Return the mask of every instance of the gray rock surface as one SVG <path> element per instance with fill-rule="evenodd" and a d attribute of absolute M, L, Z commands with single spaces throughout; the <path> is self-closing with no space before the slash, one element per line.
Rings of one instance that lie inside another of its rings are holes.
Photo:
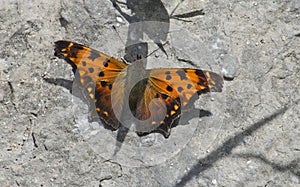
<path fill-rule="evenodd" d="M 88 108 L 80 99 L 71 94 L 73 75 L 69 65 L 53 56 L 54 41 L 64 39 L 80 42 L 117 57 L 123 57 L 128 33 L 128 20 L 120 14 L 109 0 L 89 0 L 23 1 L 11 0 L 0 2 L 0 144 L 0 186 L 300 186 L 300 37 L 294 36 L 300 33 L 300 5 L 299 0 L 226 1 L 222 0 L 204 0 L 162 1 L 164 7 L 170 15 L 176 9 L 169 20 L 167 43 L 164 47 L 168 57 L 160 50 L 149 56 L 146 63 L 149 68 L 162 67 L 191 67 L 195 66 L 221 73 L 225 67 L 227 74 L 223 75 L 231 81 L 225 81 L 223 92 L 204 96 L 195 104 L 197 108 L 208 110 L 213 114 L 204 118 L 193 117 L 173 129 L 169 139 L 165 139 L 158 133 L 139 138 L 135 133 L 129 132 L 117 156 L 112 155 L 116 145 L 115 138 L 117 133 L 103 128 L 100 123 L 88 122 Z M 159 48 L 145 35 L 145 40 L 149 43 L 149 53 Z M 202 9 L 204 13 L 193 16 L 185 14 Z M 121 10 L 128 14 L 133 13 L 120 3 Z M 153 0 L 153 7 L 157 6 L 158 0 Z M 121 39 L 112 27 L 116 27 Z M 155 12 L 150 6 L 149 11 Z"/>

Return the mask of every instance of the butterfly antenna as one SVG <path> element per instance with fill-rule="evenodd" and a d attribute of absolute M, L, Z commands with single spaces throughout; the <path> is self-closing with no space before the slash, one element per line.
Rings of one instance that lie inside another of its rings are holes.
<path fill-rule="evenodd" d="M 184 0 L 180 0 L 182 1 L 178 3 L 171 13 L 169 17 L 172 17 L 174 13 L 177 9 L 181 3 L 183 3 Z"/>
<path fill-rule="evenodd" d="M 161 50 L 165 53 L 167 57 L 168 57 L 168 56 L 164 48 L 163 48 L 166 44 L 170 44 L 169 43 L 167 40 L 166 42 L 162 44 L 163 43 L 156 43 L 158 47 L 157 49 L 153 51 L 144 58 L 147 58 L 148 57 L 160 49 Z M 125 42 L 124 42 L 119 33 L 114 25 L 112 25 L 113 30 L 115 31 L 118 37 L 124 46 L 126 46 Z M 128 63 L 128 61 L 124 58 L 120 58 L 126 63 Z M 140 59 L 142 58 L 137 58 Z"/>
<path fill-rule="evenodd" d="M 114 25 L 112 25 L 113 30 L 115 31 L 118 37 L 124 46 L 125 46 L 125 42 L 124 41 L 121 37 L 119 33 Z"/>
<path fill-rule="evenodd" d="M 124 41 L 121 37 L 119 33 L 114 25 L 112 25 L 113 30 L 115 31 L 117 35 L 121 42 L 122 42 L 123 46 L 127 46 L 126 45 Z M 121 57 L 121 60 L 127 64 L 129 64 L 129 62 L 123 57 Z"/>

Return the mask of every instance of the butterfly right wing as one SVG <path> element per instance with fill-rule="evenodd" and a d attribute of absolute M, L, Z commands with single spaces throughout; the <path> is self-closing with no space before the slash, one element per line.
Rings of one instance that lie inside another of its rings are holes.
<path fill-rule="evenodd" d="M 137 117 L 146 119 L 149 118 L 152 120 L 153 128 L 163 133 L 165 137 L 169 136 L 171 127 L 176 119 L 180 117 L 181 111 L 188 109 L 191 104 L 198 98 L 198 95 L 206 93 L 211 91 L 222 92 L 223 80 L 221 76 L 213 72 L 198 69 L 178 68 L 161 68 L 159 69 L 153 69 L 149 70 L 150 74 L 147 85 L 145 91 L 143 99 L 139 104 L 137 108 Z M 157 98 L 162 102 L 156 102 L 159 106 L 154 110 L 150 110 L 150 102 Z M 165 106 L 166 107 L 166 111 L 158 110 Z"/>
<path fill-rule="evenodd" d="M 124 73 L 123 69 L 126 68 L 127 64 L 119 60 L 109 56 L 103 53 L 80 44 L 68 41 L 62 40 L 55 42 L 55 56 L 63 59 L 72 66 L 74 75 L 79 78 L 79 82 L 80 88 L 83 92 L 83 94 L 88 102 L 90 111 L 90 118 L 98 118 L 98 114 L 107 125 L 111 126 L 116 130 L 120 125 L 114 114 L 113 109 L 111 102 L 111 92 L 113 84 L 115 80 L 120 74 Z M 122 89 L 118 89 L 118 91 L 114 94 L 122 95 Z M 122 106 L 122 102 L 117 105 Z"/>

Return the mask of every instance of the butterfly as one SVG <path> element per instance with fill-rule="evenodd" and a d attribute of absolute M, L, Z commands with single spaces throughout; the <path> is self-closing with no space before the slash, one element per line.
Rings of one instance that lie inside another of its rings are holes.
<path fill-rule="evenodd" d="M 162 133 L 165 138 L 169 137 L 172 126 L 175 120 L 181 116 L 181 112 L 187 110 L 190 105 L 197 99 L 199 95 L 212 91 L 221 93 L 223 85 L 223 79 L 219 74 L 209 71 L 199 69 L 181 68 L 168 68 L 146 69 L 141 59 L 131 63 L 128 63 L 110 56 L 84 45 L 69 41 L 61 40 L 55 42 L 55 51 L 54 55 L 64 60 L 72 66 L 75 78 L 79 80 L 79 86 L 88 103 L 90 118 L 99 117 L 102 122 L 114 130 L 118 129 L 122 125 L 129 127 L 134 124 L 136 132 L 140 133 L 157 131 Z"/>

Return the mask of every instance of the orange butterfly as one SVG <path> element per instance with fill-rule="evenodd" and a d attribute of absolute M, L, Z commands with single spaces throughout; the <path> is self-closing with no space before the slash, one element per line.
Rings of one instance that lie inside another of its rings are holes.
<path fill-rule="evenodd" d="M 180 68 L 175 68 L 145 69 L 142 62 L 139 61 L 129 64 L 83 45 L 63 40 L 55 42 L 55 56 L 64 59 L 72 66 L 75 77 L 79 78 L 81 88 L 89 104 L 90 115 L 93 117 L 97 116 L 107 125 L 117 130 L 122 125 L 127 126 L 134 125 L 137 132 L 146 132 L 159 131 L 167 138 L 170 134 L 170 130 L 174 121 L 180 117 L 181 111 L 187 109 L 191 103 L 201 94 L 212 91 L 222 92 L 223 80 L 221 76 L 213 72 L 198 69 Z"/>

